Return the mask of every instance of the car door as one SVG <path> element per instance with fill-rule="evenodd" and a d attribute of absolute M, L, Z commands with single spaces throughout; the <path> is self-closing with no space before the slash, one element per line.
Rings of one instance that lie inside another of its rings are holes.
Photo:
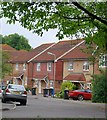
<path fill-rule="evenodd" d="M 91 99 L 92 95 L 91 96 L 91 91 L 87 90 L 85 90 L 84 93 L 84 98 L 87 99 Z"/>

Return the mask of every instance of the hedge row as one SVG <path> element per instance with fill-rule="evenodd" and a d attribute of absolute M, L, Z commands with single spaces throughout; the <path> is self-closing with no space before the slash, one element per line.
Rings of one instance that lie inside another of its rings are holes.
<path fill-rule="evenodd" d="M 105 75 L 98 75 L 94 76 L 94 79 L 92 81 L 92 102 L 99 103 L 107 103 L 107 76 Z"/>

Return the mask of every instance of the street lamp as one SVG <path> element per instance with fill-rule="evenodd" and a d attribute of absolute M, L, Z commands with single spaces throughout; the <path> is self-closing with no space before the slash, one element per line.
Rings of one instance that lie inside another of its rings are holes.
<path fill-rule="evenodd" d="M 47 54 L 55 56 L 54 57 L 54 70 L 53 81 L 54 79 L 53 84 L 53 88 L 55 92 L 55 78 L 56 66 L 55 62 L 56 58 L 56 55 L 50 52 L 47 52 Z M 53 95 L 54 97 L 54 92 Z"/>

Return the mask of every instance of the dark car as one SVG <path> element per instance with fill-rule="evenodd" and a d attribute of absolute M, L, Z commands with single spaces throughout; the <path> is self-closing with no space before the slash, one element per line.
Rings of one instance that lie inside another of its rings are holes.
<path fill-rule="evenodd" d="M 8 101 L 19 102 L 20 102 L 21 105 L 26 105 L 27 101 L 27 92 L 24 86 L 22 85 L 12 84 L 8 84 L 4 91 L 3 90 L 2 97 L 2 102 L 4 103 Z"/>
<path fill-rule="evenodd" d="M 85 100 L 91 100 L 92 96 L 92 91 L 88 89 L 84 90 L 86 89 L 81 89 L 83 90 L 77 90 L 69 91 L 69 98 L 71 98 L 75 100 L 82 100 L 80 101 Z"/>

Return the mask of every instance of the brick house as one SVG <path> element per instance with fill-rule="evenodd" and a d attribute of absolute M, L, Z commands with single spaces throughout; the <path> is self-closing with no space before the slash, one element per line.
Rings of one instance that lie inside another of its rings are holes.
<path fill-rule="evenodd" d="M 20 61 L 20 65 L 19 63 L 16 63 L 16 60 L 20 57 L 18 56 L 22 56 L 26 54 L 28 52 L 24 50 L 21 50 L 19 51 L 6 44 L 2 44 L 1 47 L 2 45 L 2 51 L 6 52 L 9 56 L 9 61 L 8 61 L 11 65 L 12 63 L 12 73 L 9 75 L 4 77 L 6 78 L 3 79 L 3 83 L 6 84 L 10 81 L 14 83 L 22 84 L 23 80 L 22 82 L 23 78 L 23 71 L 25 71 L 25 69 L 23 68 L 25 68 L 22 61 L 21 63 Z"/>
<path fill-rule="evenodd" d="M 86 49 L 86 45 L 84 41 L 82 44 L 71 51 L 69 52 L 60 59 L 63 60 L 63 81 L 70 81 L 76 85 L 77 89 L 88 88 L 92 87 L 91 86 L 91 81 L 93 73 L 96 74 L 100 74 L 99 67 L 98 63 L 95 64 L 93 68 L 93 64 L 89 61 L 89 57 L 93 55 L 85 53 L 80 49 L 84 49 L 84 50 Z"/>
<path fill-rule="evenodd" d="M 13 71 L 11 74 L 11 76 L 6 77 L 4 81 L 7 82 L 5 81 L 13 80 L 13 83 L 23 84 L 26 87 L 33 88 L 31 87 L 36 87 L 37 89 L 37 93 L 43 93 L 43 89 L 47 87 L 48 88 L 53 88 L 54 85 L 55 89 L 55 92 L 60 91 L 61 83 L 64 81 L 70 80 L 72 82 L 76 84 L 77 88 L 90 87 L 91 81 L 91 76 L 93 73 L 93 66 L 89 64 L 88 57 L 90 56 L 87 54 L 82 52 L 81 49 L 82 47 L 83 49 L 85 45 L 85 41 L 83 40 L 67 40 L 63 41 L 59 41 L 58 43 L 53 43 L 43 44 L 28 52 L 29 51 L 22 51 L 24 50 L 18 51 L 11 47 L 7 45 L 3 45 L 2 48 L 3 50 L 8 52 L 11 57 L 9 62 L 11 63 L 13 67 Z M 94 70 L 96 75 L 100 73 L 98 69 L 99 68 L 98 64 L 95 64 Z M 107 56 L 106 56 L 102 58 L 107 61 Z"/>
<path fill-rule="evenodd" d="M 9 55 L 10 56 L 9 63 L 12 64 L 13 69 L 11 74 L 10 76 L 6 76 L 4 79 L 5 84 L 6 84 L 10 81 L 12 81 L 14 83 L 18 84 L 22 84 L 26 87 L 27 87 L 31 88 L 32 86 L 33 67 L 33 63 L 31 62 L 29 62 L 38 56 L 46 50 L 50 48 L 50 47 L 54 45 L 54 43 L 49 43 L 47 44 L 43 44 L 32 50 L 28 52 L 29 51 L 21 50 L 19 51 L 13 48 L 8 45 L 2 45 L 2 50 L 6 51 Z"/>
<path fill-rule="evenodd" d="M 60 91 L 61 87 L 61 83 L 63 82 L 63 60 L 60 59 L 62 56 L 66 54 L 73 49 L 74 49 L 79 46 L 78 45 L 82 44 L 83 40 L 67 40 L 63 41 L 59 41 L 59 42 L 55 44 L 47 50 L 40 55 L 34 59 L 32 61 L 33 65 L 34 63 L 33 74 L 33 84 L 36 85 L 37 89 L 38 94 L 39 93 L 43 93 L 43 89 L 46 88 L 53 88 L 53 87 L 55 88 L 55 92 Z M 55 75 L 54 73 L 55 71 Z M 49 54 L 50 53 L 52 54 Z"/>

